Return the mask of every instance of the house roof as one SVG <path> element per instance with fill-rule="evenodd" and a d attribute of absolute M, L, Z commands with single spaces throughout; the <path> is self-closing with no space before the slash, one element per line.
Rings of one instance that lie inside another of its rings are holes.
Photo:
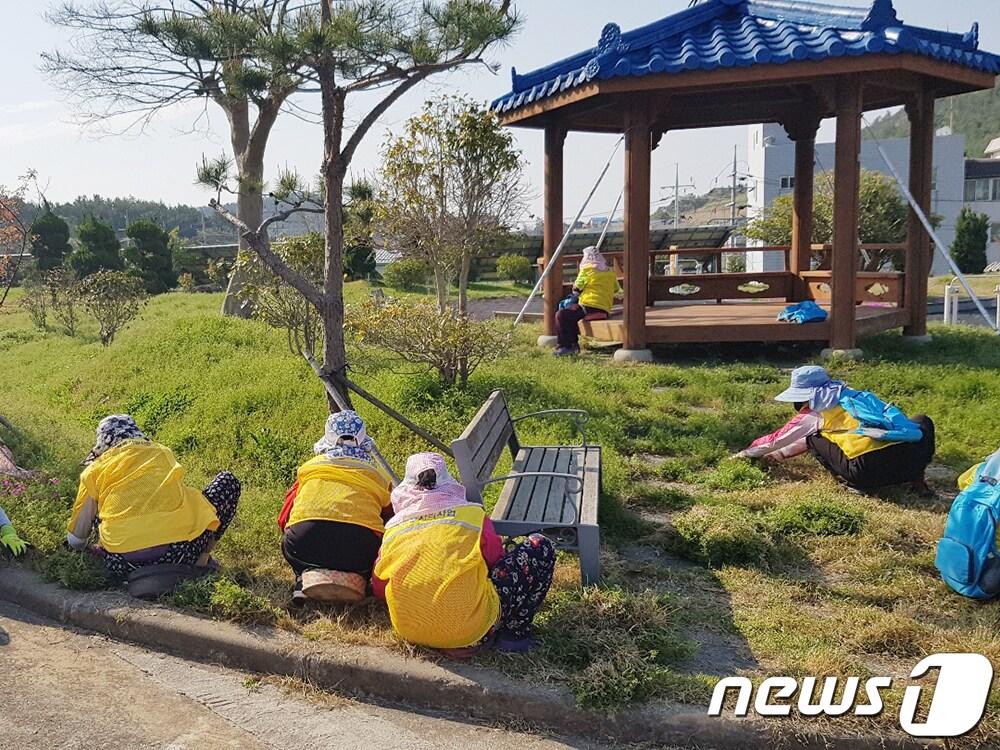
<path fill-rule="evenodd" d="M 512 91 L 492 102 L 491 109 L 502 114 L 595 80 L 741 67 L 874 54 L 912 53 L 994 74 L 1000 72 L 1000 57 L 979 50 L 978 23 L 963 35 L 907 25 L 898 18 L 891 0 L 875 0 L 868 8 L 854 8 L 791 0 L 708 0 L 632 31 L 622 32 L 618 25 L 610 22 L 603 29 L 597 46 L 524 75 L 512 69 Z"/>
<path fill-rule="evenodd" d="M 966 179 L 972 179 L 993 178 L 1000 177 L 1000 159 L 965 159 L 965 175 Z"/>

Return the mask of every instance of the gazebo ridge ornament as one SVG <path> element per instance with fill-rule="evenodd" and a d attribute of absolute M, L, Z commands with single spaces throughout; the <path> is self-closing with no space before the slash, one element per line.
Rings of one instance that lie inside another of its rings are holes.
<path fill-rule="evenodd" d="M 543 263 L 547 265 L 563 235 L 563 145 L 568 132 L 625 134 L 625 243 L 621 253 L 608 253 L 623 261 L 624 308 L 608 320 L 585 323 L 588 335 L 623 344 L 617 359 L 649 359 L 649 343 L 822 341 L 833 351 L 854 351 L 858 336 L 898 327 L 912 337 L 925 337 L 930 244 L 916 211 L 911 211 L 905 244 L 862 248 L 857 242 L 862 112 L 904 105 L 911 125 L 908 190 L 923 213 L 930 212 L 935 98 L 994 87 L 1000 57 L 980 49 L 977 23 L 965 34 L 924 28 L 901 21 L 891 0 L 877 0 L 863 8 L 784 0 L 707 0 L 628 32 L 607 23 L 593 47 L 528 73 L 512 72 L 512 89 L 490 105 L 506 125 L 545 130 L 545 216 Z M 792 240 L 787 248 L 650 249 L 650 152 L 668 130 L 763 123 L 780 123 L 796 145 Z M 822 118 L 837 118 L 833 242 L 827 246 L 812 246 L 815 134 Z M 703 273 L 671 276 L 663 258 L 679 255 L 716 258 L 717 270 L 721 254 L 749 251 L 781 253 L 784 270 L 752 273 Z M 797 327 L 776 322 L 776 313 L 785 303 L 813 299 L 830 310 L 829 320 Z M 564 287 L 561 261 L 544 278 L 546 343 L 555 332 L 554 315 Z M 858 256 L 861 249 L 891 250 L 904 257 L 903 271 L 859 272 Z M 679 300 L 673 290 L 681 286 L 690 293 Z M 814 254 L 828 260 L 814 269 Z"/>

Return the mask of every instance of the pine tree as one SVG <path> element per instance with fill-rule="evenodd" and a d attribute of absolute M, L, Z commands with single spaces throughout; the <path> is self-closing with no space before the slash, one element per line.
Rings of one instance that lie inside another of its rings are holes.
<path fill-rule="evenodd" d="M 69 240 L 70 234 L 69 224 L 53 213 L 47 203 L 44 213 L 36 218 L 31 225 L 30 229 L 31 241 L 31 252 L 35 259 L 37 268 L 42 271 L 47 271 L 62 265 L 64 259 L 72 250 Z"/>
<path fill-rule="evenodd" d="M 125 267 L 120 252 L 120 243 L 112 226 L 92 216 L 86 216 L 77 229 L 79 247 L 71 253 L 67 261 L 70 268 L 78 277 L 82 278 L 101 270 L 121 270 Z"/>
<path fill-rule="evenodd" d="M 955 238 L 950 249 L 950 253 L 962 273 L 973 274 L 982 273 L 987 263 L 987 247 L 989 240 L 990 218 L 985 214 L 976 213 L 968 207 L 963 207 L 957 219 Z"/>
<path fill-rule="evenodd" d="M 174 287 L 177 282 L 177 274 L 173 268 L 170 234 L 154 222 L 147 220 L 140 220 L 130 223 L 125 233 L 133 242 L 122 252 L 128 267 L 140 277 L 147 292 L 151 294 L 161 294 Z"/>

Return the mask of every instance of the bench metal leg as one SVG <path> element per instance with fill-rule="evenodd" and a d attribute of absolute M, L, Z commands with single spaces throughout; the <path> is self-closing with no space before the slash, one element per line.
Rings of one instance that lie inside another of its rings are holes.
<path fill-rule="evenodd" d="M 580 525 L 577 530 L 578 536 L 578 550 L 580 561 L 582 585 L 590 585 L 598 582 L 600 578 L 600 534 L 599 527 L 595 525 Z"/>

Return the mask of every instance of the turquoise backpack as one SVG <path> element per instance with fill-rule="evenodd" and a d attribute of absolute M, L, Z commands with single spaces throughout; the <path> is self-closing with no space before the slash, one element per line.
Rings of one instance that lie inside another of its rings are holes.
<path fill-rule="evenodd" d="M 845 387 L 842 391 L 839 405 L 860 423 L 857 433 L 882 441 L 899 442 L 919 442 L 923 437 L 923 433 L 919 426 L 911 420 L 894 404 L 884 402 L 874 394 L 868 391 L 857 391 Z"/>
<path fill-rule="evenodd" d="M 997 519 L 1000 514 L 1000 451 L 997 451 L 980 466 L 971 484 L 953 502 L 947 520 L 943 537 L 939 540 L 935 563 L 945 583 L 958 593 L 974 599 L 989 599 L 1000 593 L 996 586 L 996 566 L 1000 565 L 1000 556 L 996 544 Z M 991 582 L 985 588 L 983 578 L 986 571 L 990 572 Z"/>

